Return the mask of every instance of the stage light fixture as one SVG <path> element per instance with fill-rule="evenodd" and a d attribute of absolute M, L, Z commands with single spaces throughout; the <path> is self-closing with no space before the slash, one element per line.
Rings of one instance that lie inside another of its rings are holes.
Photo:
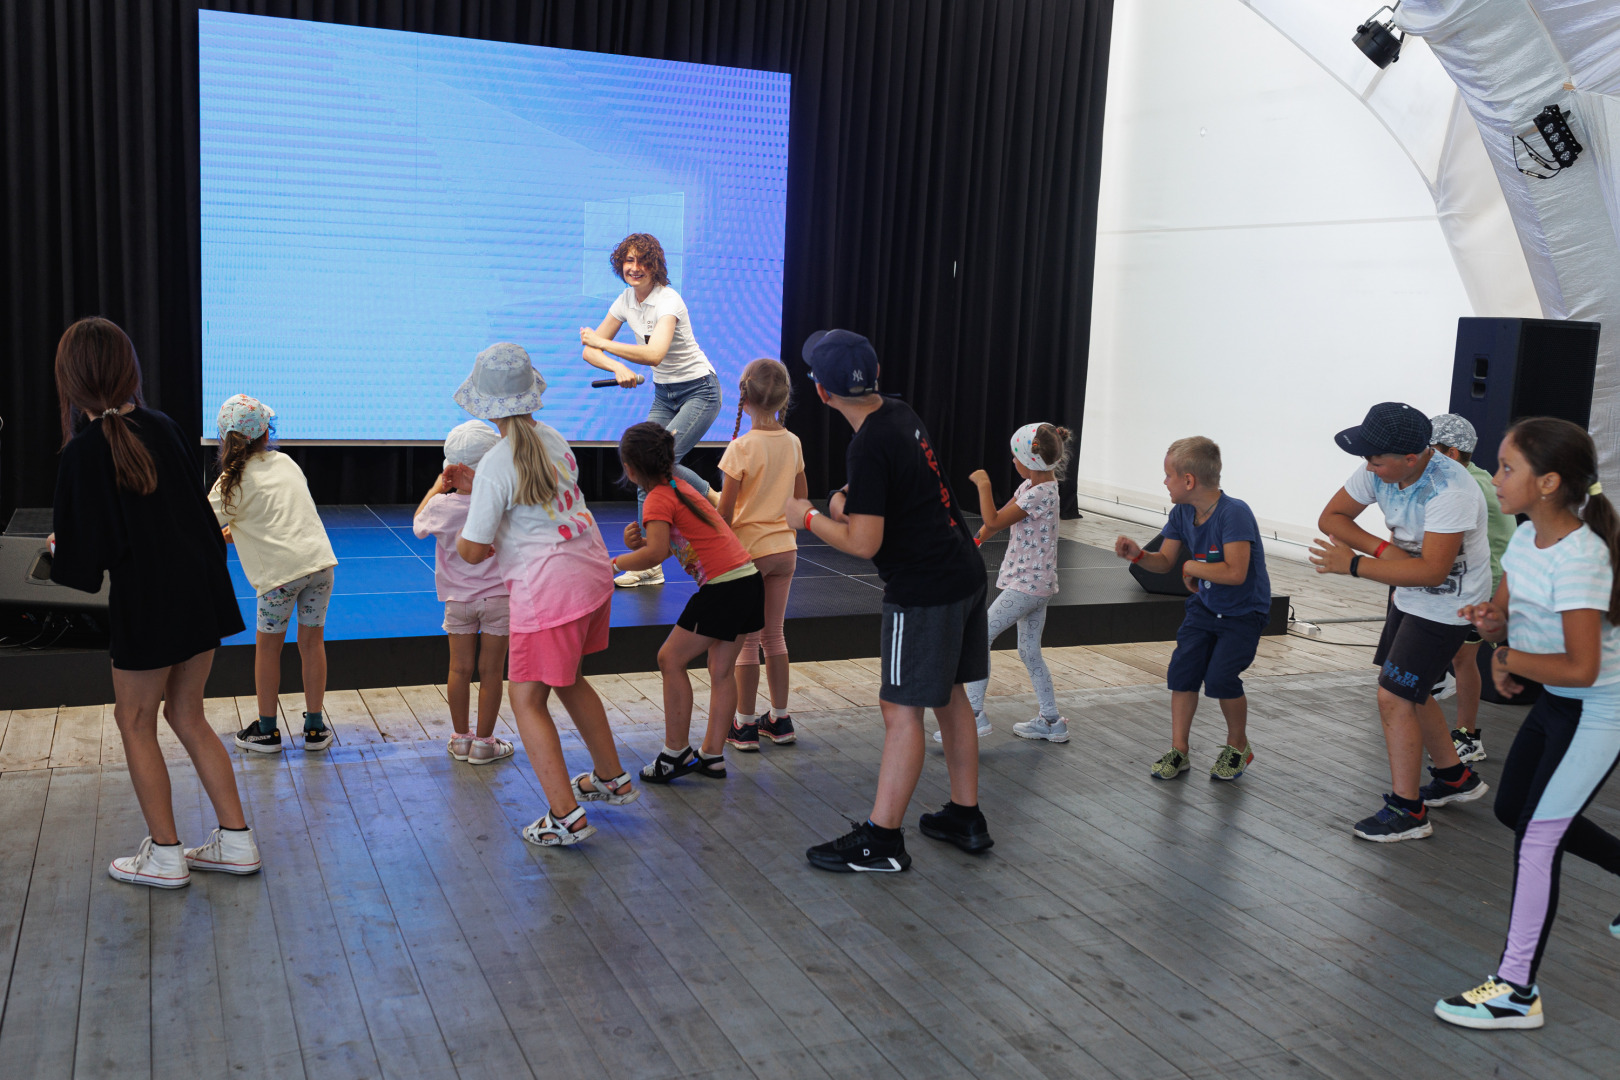
<path fill-rule="evenodd" d="M 1521 133 L 1514 136 L 1515 163 L 1521 172 L 1534 178 L 1543 179 L 1550 178 L 1573 165 L 1584 148 L 1575 138 L 1568 122 L 1568 113 L 1556 104 L 1550 104 L 1533 118 L 1534 129 L 1539 133 L 1548 151 L 1545 156 L 1534 148 Z M 1521 147 L 1537 166 L 1548 171 L 1544 173 L 1525 168 L 1519 161 L 1519 151 Z"/>
<path fill-rule="evenodd" d="M 1381 69 L 1398 60 L 1405 34 L 1394 26 L 1395 11 L 1400 5 L 1399 1 L 1393 6 L 1381 7 L 1356 28 L 1352 41 L 1367 57 Z M 1379 17 L 1384 11 L 1389 13 L 1387 18 L 1380 22 Z"/>

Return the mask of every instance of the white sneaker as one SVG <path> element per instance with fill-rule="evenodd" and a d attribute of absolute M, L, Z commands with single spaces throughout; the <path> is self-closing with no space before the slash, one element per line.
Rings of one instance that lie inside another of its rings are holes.
<path fill-rule="evenodd" d="M 1460 761 L 1464 763 L 1475 763 L 1486 760 L 1487 755 L 1483 746 L 1481 734 L 1477 731 L 1469 732 L 1462 729 L 1454 729 L 1450 734 Z"/>
<path fill-rule="evenodd" d="M 1018 723 L 1013 726 L 1014 734 L 1022 738 L 1034 740 L 1043 740 L 1055 743 L 1063 743 L 1069 740 L 1068 721 L 1062 717 L 1050 721 L 1038 716 L 1029 721 Z"/>
<path fill-rule="evenodd" d="M 978 713 L 976 716 L 976 733 L 981 739 L 992 732 L 993 728 L 984 713 Z M 936 729 L 933 735 L 933 740 L 937 743 L 942 743 L 942 733 Z"/>
<path fill-rule="evenodd" d="M 638 571 L 626 571 L 613 579 L 616 586 L 629 588 L 644 585 L 656 585 L 665 583 L 662 564 L 651 569 Z"/>
<path fill-rule="evenodd" d="M 243 875 L 253 874 L 261 869 L 261 857 L 251 830 L 235 831 L 215 828 L 203 846 L 184 850 L 185 861 L 191 869 L 214 871 Z"/>
<path fill-rule="evenodd" d="M 159 888 L 178 889 L 189 884 L 189 870 L 180 844 L 169 846 L 156 846 L 149 835 L 144 839 L 135 855 L 116 859 L 109 866 L 108 874 L 116 880 Z"/>
<path fill-rule="evenodd" d="M 1448 672 L 1442 681 L 1433 688 L 1432 695 L 1436 700 L 1443 700 L 1455 696 L 1457 690 L 1455 677 L 1452 673 Z"/>

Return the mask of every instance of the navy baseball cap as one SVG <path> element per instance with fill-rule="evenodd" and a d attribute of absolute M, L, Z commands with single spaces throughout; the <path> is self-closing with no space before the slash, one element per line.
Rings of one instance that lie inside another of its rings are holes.
<path fill-rule="evenodd" d="M 1336 443 L 1348 453 L 1364 457 L 1385 454 L 1419 454 L 1431 446 L 1431 421 L 1419 410 L 1400 402 L 1385 402 L 1372 406 L 1359 426 L 1340 431 L 1335 437 Z"/>
<path fill-rule="evenodd" d="M 851 331 L 833 329 L 814 332 L 805 340 L 802 356 L 810 370 L 812 379 L 833 395 L 843 397 L 858 397 L 878 392 L 878 358 L 868 339 Z"/>

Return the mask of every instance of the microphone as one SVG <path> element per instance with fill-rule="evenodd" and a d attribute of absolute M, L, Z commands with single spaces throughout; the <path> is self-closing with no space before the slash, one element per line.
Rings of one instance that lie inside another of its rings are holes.
<path fill-rule="evenodd" d="M 612 378 L 593 380 L 590 384 L 591 387 L 596 388 L 613 387 L 618 385 L 617 379 Z M 635 385 L 640 386 L 644 381 L 644 377 L 637 373 Z"/>

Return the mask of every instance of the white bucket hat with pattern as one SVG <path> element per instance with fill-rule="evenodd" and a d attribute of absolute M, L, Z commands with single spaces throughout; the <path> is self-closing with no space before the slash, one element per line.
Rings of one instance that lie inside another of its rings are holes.
<path fill-rule="evenodd" d="M 455 402 L 475 417 L 486 420 L 532 413 L 542 408 L 541 398 L 546 388 L 546 381 L 533 366 L 525 349 L 515 343 L 502 342 L 489 346 L 477 355 L 472 371 L 453 395 Z"/>

